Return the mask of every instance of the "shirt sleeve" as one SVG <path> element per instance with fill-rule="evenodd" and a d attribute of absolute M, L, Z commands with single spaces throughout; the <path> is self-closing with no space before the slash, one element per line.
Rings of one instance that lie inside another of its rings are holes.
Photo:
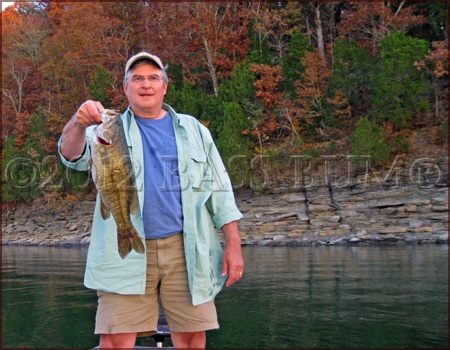
<path fill-rule="evenodd" d="M 243 216 L 236 204 L 230 179 L 220 155 L 208 131 L 207 139 L 208 143 L 206 148 L 207 154 L 207 158 L 211 188 L 211 194 L 206 203 L 206 205 L 216 228 L 220 229 L 224 225 L 233 221 L 240 220 Z"/>

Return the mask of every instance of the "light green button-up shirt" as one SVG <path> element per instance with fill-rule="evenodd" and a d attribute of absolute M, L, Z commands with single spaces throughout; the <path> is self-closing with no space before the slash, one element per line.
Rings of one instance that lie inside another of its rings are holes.
<path fill-rule="evenodd" d="M 229 177 L 208 129 L 191 116 L 176 113 L 170 106 L 164 104 L 163 108 L 169 112 L 173 121 L 178 153 L 178 161 L 183 212 L 183 229 L 185 253 L 189 284 L 193 305 L 197 305 L 212 300 L 223 287 L 226 278 L 221 277 L 222 263 L 222 248 L 216 229 L 232 221 L 238 220 L 243 217 L 236 205 Z M 115 222 L 112 216 L 106 220 L 101 219 L 100 202 L 97 196 L 84 280 L 85 286 L 92 289 L 121 294 L 144 294 L 146 282 L 146 255 L 136 253 L 133 249 L 124 260 L 119 256 L 117 246 L 117 231 Z M 145 239 L 142 217 L 142 209 L 144 201 L 144 181 L 143 150 L 141 136 L 130 107 L 122 116 L 126 138 L 135 173 L 140 209 L 137 214 L 131 215 L 131 221 L 142 238 Z M 73 163 L 61 156 L 62 162 L 67 166 L 76 170 L 84 171 L 88 170 L 88 162 L 91 152 L 90 146 L 94 127 L 89 127 L 87 131 L 87 146 L 82 157 Z M 62 136 L 57 144 L 60 152 Z"/>

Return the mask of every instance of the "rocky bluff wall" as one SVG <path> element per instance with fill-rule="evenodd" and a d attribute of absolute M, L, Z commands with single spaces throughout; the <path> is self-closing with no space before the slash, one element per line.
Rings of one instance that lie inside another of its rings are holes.
<path fill-rule="evenodd" d="M 238 192 L 236 196 L 237 203 L 244 216 L 240 223 L 243 245 L 307 245 L 318 244 L 322 245 L 401 242 L 412 243 L 439 242 L 448 243 L 448 190 L 446 177 L 439 183 L 432 183 L 425 186 L 408 183 L 383 186 L 377 181 L 372 181 L 368 186 L 366 181 L 360 181 L 350 186 L 341 187 L 324 185 L 303 185 L 296 189 L 281 188 L 275 193 Z M 2 245 L 80 246 L 89 244 L 95 202 L 92 197 L 77 201 L 63 201 L 50 204 L 37 200 L 30 204 L 21 206 L 3 213 L 2 230 Z"/>

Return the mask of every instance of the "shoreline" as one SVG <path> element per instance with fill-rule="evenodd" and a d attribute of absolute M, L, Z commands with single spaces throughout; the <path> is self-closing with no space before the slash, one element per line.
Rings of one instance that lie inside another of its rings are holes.
<path fill-rule="evenodd" d="M 302 188 L 295 191 L 283 188 L 276 192 L 265 193 L 250 191 L 236 191 L 236 202 L 244 217 L 239 223 L 242 246 L 323 246 L 346 245 L 426 244 L 448 244 L 448 189 L 446 185 L 422 188 L 412 185 L 382 189 L 375 187 L 367 188 L 355 187 L 338 189 L 323 185 L 309 188 Z M 2 245 L 9 246 L 88 247 L 90 240 L 90 233 L 95 202 L 95 194 L 89 194 L 76 200 L 56 200 L 49 203 L 40 198 L 29 204 L 23 204 L 2 214 Z"/>

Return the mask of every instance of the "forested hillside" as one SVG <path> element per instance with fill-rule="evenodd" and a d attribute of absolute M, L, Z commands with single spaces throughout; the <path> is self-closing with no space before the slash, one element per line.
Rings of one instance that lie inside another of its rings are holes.
<path fill-rule="evenodd" d="M 325 155 L 349 155 L 357 167 L 367 166 L 368 158 L 372 167 L 388 166 L 397 155 L 410 153 L 409 135 L 418 130 L 429 127 L 432 144 L 445 147 L 448 139 L 448 2 L 192 2 L 53 2 L 17 2 L 2 13 L 2 203 L 20 202 L 43 196 L 50 198 L 68 196 L 80 191 L 89 192 L 93 186 L 88 174 L 72 172 L 62 166 L 56 153 L 56 145 L 63 126 L 86 99 L 98 100 L 107 107 L 123 110 L 127 107 L 122 88 L 124 65 L 130 56 L 144 50 L 154 53 L 169 65 L 170 83 L 166 101 L 179 112 L 193 115 L 209 127 L 223 156 L 234 184 L 243 188 L 267 184 L 279 173 L 292 166 L 294 160 L 305 157 L 311 162 Z"/>

